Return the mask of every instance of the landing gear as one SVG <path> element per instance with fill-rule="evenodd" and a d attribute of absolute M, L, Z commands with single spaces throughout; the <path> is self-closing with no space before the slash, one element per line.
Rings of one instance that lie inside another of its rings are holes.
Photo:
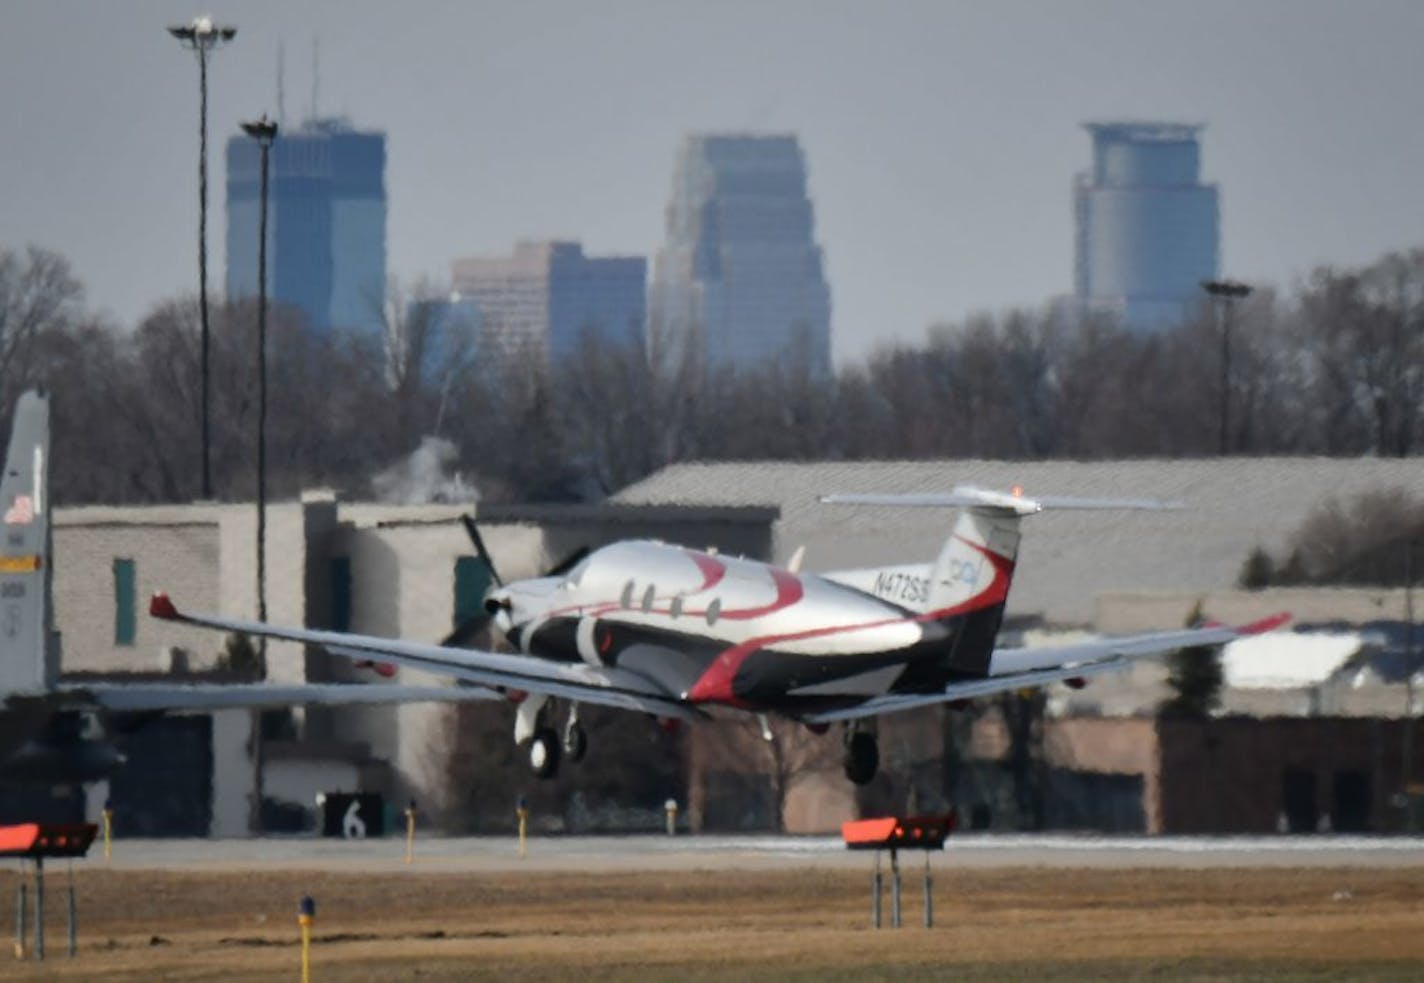
<path fill-rule="evenodd" d="M 878 743 L 875 735 L 866 731 L 850 730 L 846 734 L 843 762 L 845 774 L 850 781 L 857 785 L 866 785 L 874 778 L 878 768 Z"/>
<path fill-rule="evenodd" d="M 553 778 L 557 773 L 561 758 L 574 762 L 581 761 L 587 752 L 588 740 L 586 733 L 579 723 L 577 703 L 570 705 L 567 721 L 562 729 L 562 735 L 548 724 L 551 709 L 549 697 L 541 695 L 533 695 L 520 704 L 516 714 L 515 743 L 526 750 L 529 767 L 534 776 L 541 779 Z"/>
<path fill-rule="evenodd" d="M 563 752 L 568 761 L 576 763 L 582 760 L 586 753 L 588 744 L 586 733 L 576 720 L 571 719 L 563 735 L 562 746 Z"/>
<path fill-rule="evenodd" d="M 535 777 L 542 779 L 553 777 L 557 771 L 560 758 L 561 745 L 557 733 L 551 728 L 546 727 L 538 729 L 527 745 L 528 764 Z"/>

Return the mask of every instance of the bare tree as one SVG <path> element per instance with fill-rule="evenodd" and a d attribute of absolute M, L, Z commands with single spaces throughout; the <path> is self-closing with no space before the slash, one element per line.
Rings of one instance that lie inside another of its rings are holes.
<path fill-rule="evenodd" d="M 22 256 L 0 246 L 0 398 L 0 403 L 8 406 L 20 390 L 34 383 L 40 372 L 35 360 L 36 345 L 46 331 L 63 328 L 76 316 L 82 295 L 82 288 L 64 257 L 36 246 L 29 246 Z"/>
<path fill-rule="evenodd" d="M 767 719 L 771 740 L 765 740 L 759 718 L 742 714 L 732 718 L 720 718 L 712 726 L 717 733 L 703 735 L 702 745 L 707 754 L 707 764 L 711 770 L 750 771 L 767 777 L 772 797 L 777 828 L 784 831 L 786 825 L 786 809 L 790 793 L 798 783 L 813 775 L 827 773 L 840 777 L 841 741 L 836 733 L 815 733 L 803 724 L 781 718 Z"/>

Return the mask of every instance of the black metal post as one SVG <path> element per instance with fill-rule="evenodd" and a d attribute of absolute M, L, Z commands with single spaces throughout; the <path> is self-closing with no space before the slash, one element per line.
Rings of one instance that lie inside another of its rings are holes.
<path fill-rule="evenodd" d="M 880 929 L 882 925 L 882 905 L 883 883 L 880 862 L 880 853 L 877 849 L 872 886 L 872 921 L 874 929 Z"/>
<path fill-rule="evenodd" d="M 209 17 L 198 17 L 189 24 L 168 27 L 169 33 L 196 54 L 199 65 L 200 87 L 199 142 L 199 241 L 198 245 L 201 370 L 201 463 L 202 497 L 210 500 L 213 496 L 211 473 L 210 406 L 210 340 L 207 274 L 206 224 L 208 196 L 207 176 L 207 53 L 235 37 L 236 28 L 215 25 Z"/>
<path fill-rule="evenodd" d="M 1215 302 L 1213 306 L 1221 343 L 1220 360 L 1219 455 L 1226 456 L 1230 451 L 1230 371 L 1232 316 L 1234 301 L 1250 295 L 1252 286 L 1240 282 L 1227 280 L 1202 281 L 1201 286 Z"/>
<path fill-rule="evenodd" d="M 933 909 L 932 880 L 930 860 L 930 854 L 926 850 L 925 855 L 924 886 L 924 925 L 927 929 L 933 926 Z"/>
<path fill-rule="evenodd" d="M 207 45 L 200 42 L 196 48 L 200 74 L 200 134 L 199 182 L 200 188 L 199 242 L 198 250 L 200 285 L 199 297 L 201 348 L 201 391 L 202 497 L 206 500 L 212 499 L 210 423 L 210 337 L 207 283 L 206 221 L 208 196 L 207 185 Z"/>
<path fill-rule="evenodd" d="M 43 856 L 35 856 L 35 876 L 36 880 L 35 901 L 35 959 L 42 961 L 44 957 L 44 910 L 45 898 Z"/>
<path fill-rule="evenodd" d="M 17 959 L 23 959 L 26 955 L 27 926 L 26 919 L 28 900 L 27 885 L 23 877 L 17 886 L 16 909 L 16 930 L 15 955 Z"/>
<path fill-rule="evenodd" d="M 891 848 L 892 892 L 891 926 L 898 929 L 902 926 L 902 897 L 901 890 L 902 886 L 900 869 L 896 850 Z"/>
<path fill-rule="evenodd" d="M 265 490 L 266 462 L 267 369 L 266 362 L 267 264 L 267 233 L 270 148 L 278 132 L 278 123 L 268 120 L 265 114 L 260 120 L 242 124 L 243 131 L 258 141 L 260 149 L 260 197 L 258 263 L 258 329 L 257 333 L 258 415 L 256 497 L 257 507 L 257 583 L 258 619 L 266 622 L 265 570 L 266 494 Z M 265 666 L 266 640 L 263 636 L 257 643 Z"/>
<path fill-rule="evenodd" d="M 73 865 L 71 861 L 68 871 L 67 923 L 68 935 L 68 954 L 70 958 L 76 957 L 77 951 L 77 913 L 73 875 Z"/>

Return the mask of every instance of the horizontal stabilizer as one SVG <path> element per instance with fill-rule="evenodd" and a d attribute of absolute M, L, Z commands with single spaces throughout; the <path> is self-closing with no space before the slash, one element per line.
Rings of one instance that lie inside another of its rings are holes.
<path fill-rule="evenodd" d="M 1155 511 L 1180 509 L 1182 504 L 1147 499 L 1085 498 L 1062 496 L 1042 496 L 1031 498 L 1023 495 L 1020 490 L 1004 492 L 969 486 L 958 486 L 948 493 L 901 493 L 833 494 L 822 496 L 819 501 L 828 504 L 884 506 L 891 507 L 968 508 L 1004 510 L 1022 516 L 1045 510 L 1138 510 Z"/>

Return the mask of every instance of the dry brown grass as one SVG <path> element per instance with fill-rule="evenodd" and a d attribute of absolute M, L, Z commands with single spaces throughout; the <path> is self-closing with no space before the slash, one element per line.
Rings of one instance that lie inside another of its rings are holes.
<path fill-rule="evenodd" d="M 80 957 L 64 958 L 63 877 L 50 876 L 49 960 L 43 965 L 0 961 L 0 980 L 265 980 L 297 977 L 296 899 L 310 892 L 320 904 L 312 961 L 315 981 L 442 981 L 529 978 L 540 980 L 682 979 L 1094 979 L 1211 980 L 1254 978 L 1306 980 L 1424 978 L 1424 870 L 936 870 L 936 927 L 920 928 L 919 871 L 906 873 L 904 930 L 869 930 L 869 863 L 864 873 L 842 870 L 634 872 L 555 874 L 475 873 L 465 874 L 211 873 L 87 870 L 75 874 L 82 919 Z M 0 875 L 0 917 L 12 919 L 16 872 Z"/>

